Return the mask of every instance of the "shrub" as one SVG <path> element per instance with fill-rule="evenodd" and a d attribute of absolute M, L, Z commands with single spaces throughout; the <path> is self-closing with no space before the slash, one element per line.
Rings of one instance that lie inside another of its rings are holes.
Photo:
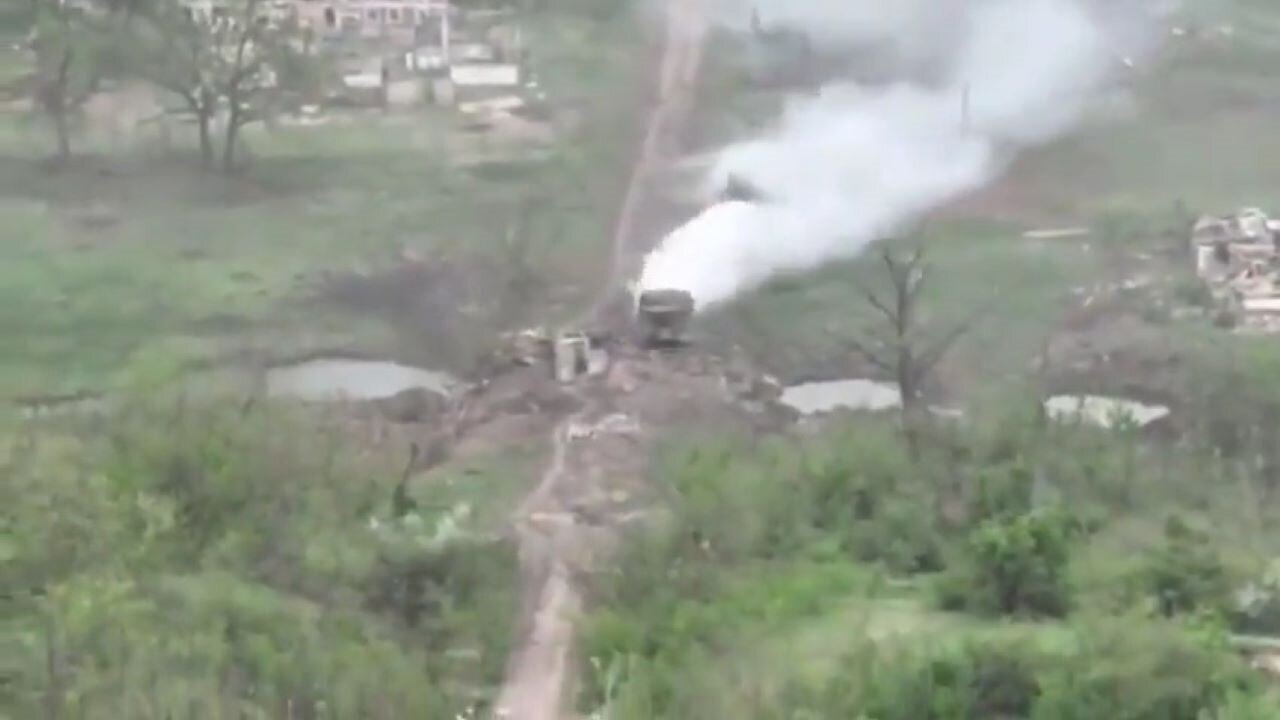
<path fill-rule="evenodd" d="M 1167 520 L 1164 532 L 1164 545 L 1154 552 L 1144 573 L 1146 585 L 1159 613 L 1167 618 L 1201 609 L 1216 611 L 1226 610 L 1230 590 L 1224 567 L 1207 538 L 1187 525 L 1177 517 Z"/>
<path fill-rule="evenodd" d="M 105 442 L 97 429 L 39 438 L 50 446 L 6 467 L 0 503 L 7 510 L 0 543 L 1 585 L 13 603 L 3 625 L 18 630 L 19 642 L 7 647 L 3 671 L 18 680 L 8 687 L 0 677 L 0 717 L 37 717 L 50 705 L 66 717 L 285 717 L 448 717 L 474 700 L 471 689 L 491 684 L 502 670 L 514 602 L 515 557 L 507 542 L 452 542 L 427 548 L 411 533 L 398 543 L 375 528 L 396 483 L 305 419 L 275 407 L 252 412 L 218 405 L 165 408 L 158 402 L 115 413 Z M 454 648 L 479 651 L 475 663 L 444 652 Z M 436 528 L 431 518 L 421 518 L 425 530 Z"/>
<path fill-rule="evenodd" d="M 816 685 L 793 681 L 756 718 L 874 718 L 878 720 L 988 720 L 1020 718 L 1034 720 L 1243 720 L 1276 716 L 1272 699 L 1263 695 L 1241 661 L 1224 644 L 1207 642 L 1177 625 L 1136 620 L 1082 629 L 1075 644 L 1034 642 L 1001 636 L 970 640 L 959 646 L 934 643 L 914 647 L 893 643 L 868 642 L 852 651 L 829 679 Z"/>
<path fill-rule="evenodd" d="M 868 645 L 847 656 L 838 672 L 824 686 L 808 687 L 794 683 L 780 692 L 775 706 L 760 714 L 764 717 L 795 718 L 874 718 L 878 720 L 985 720 L 1004 717 L 1028 717 L 1040 693 L 1035 674 L 1041 662 L 1040 654 L 1020 643 L 983 639 L 956 646 L 935 645 L 921 649 Z"/>
<path fill-rule="evenodd" d="M 1248 670 L 1229 648 L 1204 640 L 1176 625 L 1129 620 L 1109 623 L 1083 631 L 1080 647 L 1051 665 L 1041 677 L 1043 693 L 1031 716 L 1032 720 L 1095 720 L 1100 717 L 1120 720 L 1201 720 L 1205 714 L 1224 706 L 1233 693 L 1255 692 Z"/>
<path fill-rule="evenodd" d="M 1070 596 L 1066 574 L 1070 546 L 1074 533 L 1072 519 L 1058 511 L 1035 511 L 1021 515 L 988 520 L 973 531 L 966 546 L 960 567 L 939 588 L 940 599 L 944 606 L 986 614 L 1061 617 L 1069 610 Z"/>

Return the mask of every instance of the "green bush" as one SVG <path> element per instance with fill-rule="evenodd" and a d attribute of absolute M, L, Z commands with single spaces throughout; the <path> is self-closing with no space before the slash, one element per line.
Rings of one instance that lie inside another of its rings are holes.
<path fill-rule="evenodd" d="M 0 629 L 17 640 L 3 645 L 3 675 L 16 681 L 0 691 L 0 717 L 40 717 L 53 702 L 66 717 L 450 717 L 501 675 L 510 621 L 515 615 L 515 557 L 508 543 L 459 538 L 437 543 L 437 517 L 415 517 L 421 531 L 392 524 L 388 510 L 395 479 L 370 466 L 303 417 L 278 409 L 176 406 L 156 401 L 114 414 L 108 436 L 73 424 L 33 436 L 29 449 L 9 457 L 0 486 L 0 584 L 7 596 Z"/>
<path fill-rule="evenodd" d="M 1247 668 L 1230 649 L 1217 642 L 1207 642 L 1176 625 L 1162 622 L 1151 624 L 1135 620 L 1109 622 L 1082 632 L 1081 647 L 1049 666 L 1040 678 L 1043 694 L 1031 716 L 1032 720 L 1094 720 L 1101 717 L 1117 720 L 1197 720 L 1225 705 L 1238 692 L 1257 693 Z"/>
<path fill-rule="evenodd" d="M 1221 612 L 1227 611 L 1230 589 L 1226 572 L 1209 539 L 1189 526 L 1179 518 L 1173 517 L 1167 521 L 1164 532 L 1164 544 L 1154 552 L 1147 565 L 1144 575 L 1147 589 L 1158 612 L 1166 617 L 1202 610 Z"/>
<path fill-rule="evenodd" d="M 1066 573 L 1074 524 L 1069 516 L 1057 511 L 1036 511 L 1026 514 L 988 520 L 973 531 L 965 548 L 961 561 L 951 576 L 943 580 L 939 590 L 941 603 L 948 609 L 965 609 L 976 613 L 1047 617 L 1062 617 L 1070 608 L 1070 594 Z"/>
<path fill-rule="evenodd" d="M 1036 674 L 1042 663 L 1042 654 L 1027 645 L 1007 641 L 975 640 L 956 646 L 933 644 L 918 648 L 869 644 L 850 653 L 829 681 L 816 687 L 793 683 L 780 692 L 773 706 L 765 709 L 758 717 L 779 718 L 874 718 L 878 720 L 986 720 L 990 718 L 1028 717 L 1040 694 Z"/>
<path fill-rule="evenodd" d="M 867 716 L 889 720 L 975 720 L 1000 717 L 1024 717 L 1031 709 L 1039 693 L 1033 670 L 1034 660 L 1031 654 L 1022 650 L 989 643 L 965 645 L 960 651 L 930 655 L 909 659 L 906 668 L 892 668 L 878 676 L 881 680 L 870 687 L 863 711 Z"/>
<path fill-rule="evenodd" d="M 1136 620 L 1081 629 L 1077 642 L 1069 645 L 992 637 L 948 645 L 929 638 L 914 645 L 866 642 L 854 648 L 829 679 L 816 685 L 793 681 L 754 717 L 761 718 L 873 718 L 883 720 L 1179 720 L 1274 717 L 1275 708 L 1230 649 L 1220 644 L 1207 643 L 1179 626 Z M 1272 714 L 1255 715 L 1269 707 Z"/>

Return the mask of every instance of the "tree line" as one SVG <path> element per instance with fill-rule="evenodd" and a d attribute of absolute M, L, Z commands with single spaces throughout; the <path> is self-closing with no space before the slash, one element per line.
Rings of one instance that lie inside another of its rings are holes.
<path fill-rule="evenodd" d="M 26 48 L 30 59 L 30 94 L 35 108 L 52 130 L 56 141 L 55 160 L 64 165 L 72 155 L 72 124 L 88 100 L 112 81 L 140 80 L 163 92 L 173 107 L 172 112 L 196 126 L 202 166 L 230 171 L 235 167 L 242 131 L 247 125 L 265 119 L 299 83 L 308 65 L 305 33 L 294 17 L 278 12 L 266 0 L 220 0 L 207 11 L 178 0 L 28 0 Z"/>

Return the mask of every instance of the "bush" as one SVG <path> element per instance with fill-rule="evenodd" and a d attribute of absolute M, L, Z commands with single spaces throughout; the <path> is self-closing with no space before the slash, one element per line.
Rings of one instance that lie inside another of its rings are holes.
<path fill-rule="evenodd" d="M 837 673 L 826 683 L 812 688 L 794 682 L 780 692 L 774 705 L 759 716 L 785 718 L 874 718 L 878 720 L 985 720 L 1004 717 L 1028 717 L 1040 693 L 1036 676 L 1042 655 L 1022 643 L 992 640 L 973 641 L 957 646 L 935 645 L 923 648 L 886 647 L 870 643 L 847 656 Z"/>
<path fill-rule="evenodd" d="M 1256 717 L 1275 717 L 1275 706 L 1260 691 L 1239 659 L 1224 645 L 1207 642 L 1178 626 L 1139 620 L 1082 629 L 1076 644 L 1033 643 L 1005 636 L 972 639 L 958 646 L 930 642 L 922 647 L 870 641 L 850 653 L 830 679 L 816 685 L 792 682 L 756 718 L 874 718 L 878 720 L 988 720 L 1021 718 L 1031 720 L 1252 720 Z"/>
<path fill-rule="evenodd" d="M 450 717 L 501 673 L 514 603 L 515 558 L 508 543 L 459 541 L 429 548 L 407 533 L 401 542 L 376 530 L 396 484 L 302 418 L 273 408 L 250 412 L 220 406 L 167 408 L 131 407 L 113 416 L 109 439 L 71 427 L 37 438 L 36 449 L 7 467 L 0 494 L 5 513 L 0 533 L 0 577 L 7 596 L 4 630 L 15 629 L 18 643 L 7 647 L 1 673 L 18 679 L 10 688 L 0 681 L 0 717 L 37 717 L 53 702 L 68 717 L 284 717 Z M 480 651 L 475 663 L 445 656 L 449 647 Z M 435 528 L 434 518 L 419 518 L 425 528 Z"/>
<path fill-rule="evenodd" d="M 1144 573 L 1146 586 L 1158 612 L 1166 617 L 1202 610 L 1221 612 L 1227 609 L 1230 590 L 1225 569 L 1208 538 L 1188 526 L 1177 517 L 1168 520 L 1164 529 L 1164 545 L 1154 552 Z"/>
<path fill-rule="evenodd" d="M 987 520 L 972 532 L 959 567 L 939 585 L 939 598 L 944 607 L 986 614 L 1061 617 L 1069 610 L 1070 598 L 1066 572 L 1074 525 L 1069 516 L 1057 511 L 1037 511 L 1021 515 Z"/>
<path fill-rule="evenodd" d="M 1042 677 L 1043 694 L 1031 716 L 1032 720 L 1095 720 L 1100 717 L 1120 720 L 1202 720 L 1204 715 L 1225 706 L 1234 693 L 1257 693 L 1248 670 L 1230 649 L 1217 642 L 1208 642 L 1176 625 L 1130 621 L 1111 622 L 1083 631 L 1080 648 L 1050 665 Z"/>

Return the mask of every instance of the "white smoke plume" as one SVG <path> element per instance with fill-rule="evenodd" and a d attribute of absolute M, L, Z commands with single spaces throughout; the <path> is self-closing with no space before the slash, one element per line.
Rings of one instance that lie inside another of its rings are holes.
<path fill-rule="evenodd" d="M 792 99 L 774 128 L 757 137 L 721 149 L 706 178 L 711 187 L 722 187 L 730 176 L 744 181 L 765 196 L 762 202 L 731 201 L 715 204 L 669 235 L 646 260 L 638 289 L 678 288 L 690 291 L 699 310 L 760 285 L 778 272 L 807 270 L 831 260 L 855 256 L 871 242 L 940 205 L 995 178 L 1018 150 L 1054 138 L 1073 127 L 1118 60 L 1115 36 L 1083 0 L 896 0 L 892 2 L 849 2 L 845 0 L 773 0 L 754 3 L 761 25 L 785 25 L 805 33 L 817 48 L 873 47 L 904 62 L 927 61 L 943 71 L 929 83 L 908 80 L 868 87 L 849 81 L 833 82 L 812 95 Z"/>

